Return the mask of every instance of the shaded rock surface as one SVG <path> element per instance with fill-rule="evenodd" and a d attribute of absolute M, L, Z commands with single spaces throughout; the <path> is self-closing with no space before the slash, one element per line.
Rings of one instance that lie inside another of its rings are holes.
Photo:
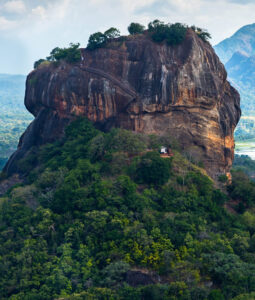
<path fill-rule="evenodd" d="M 155 274 L 151 273 L 146 270 L 139 269 L 135 269 L 127 272 L 126 277 L 126 282 L 131 286 L 135 287 L 141 285 L 148 285 L 157 283 L 161 281 L 159 276 L 158 276 Z"/>
<path fill-rule="evenodd" d="M 78 116 L 85 116 L 102 129 L 106 130 L 112 127 L 119 127 L 148 134 L 167 135 L 174 136 L 179 142 L 183 149 L 198 160 L 202 161 L 209 174 L 215 178 L 219 174 L 228 172 L 232 164 L 234 153 L 234 142 L 233 133 L 240 117 L 240 98 L 238 93 L 229 83 L 226 79 L 227 75 L 224 66 L 219 60 L 212 47 L 198 38 L 194 31 L 188 30 L 186 38 L 179 46 L 168 46 L 164 44 L 156 44 L 144 35 L 128 37 L 126 41 L 113 41 L 104 48 L 91 51 L 82 49 L 82 62 L 70 65 L 64 62 L 59 64 L 42 67 L 30 73 L 27 79 L 26 87 L 25 106 L 36 118 L 21 138 L 18 149 L 10 159 L 4 170 L 9 174 L 23 171 L 18 169 L 18 161 L 25 156 L 31 147 L 54 141 L 62 135 L 67 124 Z"/>

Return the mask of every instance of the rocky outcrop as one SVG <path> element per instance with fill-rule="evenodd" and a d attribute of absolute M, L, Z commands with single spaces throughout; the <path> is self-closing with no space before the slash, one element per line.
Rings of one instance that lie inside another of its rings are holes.
<path fill-rule="evenodd" d="M 175 136 L 185 151 L 204 163 L 206 170 L 213 176 L 228 172 L 231 166 L 234 154 L 234 140 L 233 133 L 240 117 L 240 100 L 238 92 L 232 87 L 226 79 L 227 75 L 223 65 L 219 60 L 211 46 L 200 39 L 192 30 L 188 30 L 186 38 L 179 46 L 169 46 L 152 42 L 146 35 L 131 36 L 124 41 L 115 40 L 103 48 L 92 51 L 82 49 L 82 62 L 72 65 L 62 62 L 57 66 L 53 64 L 42 67 L 30 73 L 27 79 L 26 87 L 25 106 L 36 118 L 22 137 L 17 151 L 6 165 L 5 170 L 9 175 L 18 171 L 17 161 L 23 157 L 31 147 L 53 141 L 63 134 L 65 126 L 72 120 L 78 116 L 86 116 L 98 126 L 106 130 L 114 126 L 151 134 Z"/>

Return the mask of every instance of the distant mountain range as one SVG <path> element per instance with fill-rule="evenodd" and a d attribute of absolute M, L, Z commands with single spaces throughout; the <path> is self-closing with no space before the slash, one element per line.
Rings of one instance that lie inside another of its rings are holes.
<path fill-rule="evenodd" d="M 244 26 L 241 28 L 233 35 L 231 37 L 224 40 L 218 44 L 214 47 L 216 51 L 216 52 L 224 64 L 226 64 L 232 57 L 235 53 L 239 52 L 249 56 L 255 55 L 255 23 L 248 25 Z"/>
<path fill-rule="evenodd" d="M 14 75 L 0 74 L 0 105 L 1 109 L 0 114 L 0 171 L 3 166 L 7 160 L 10 155 L 14 152 L 17 146 L 18 141 L 21 135 L 24 131 L 29 123 L 32 119 L 32 117 L 25 108 L 24 103 L 25 83 L 26 77 L 22 75 Z"/>
<path fill-rule="evenodd" d="M 237 135 L 244 138 L 250 138 L 255 137 L 255 61 L 255 23 L 243 27 L 236 32 L 233 36 L 224 40 L 214 47 L 216 52 L 225 66 L 228 73 L 228 77 L 231 82 L 238 90 L 241 96 L 241 105 L 243 117 L 240 122 L 239 126 L 236 131 Z"/>

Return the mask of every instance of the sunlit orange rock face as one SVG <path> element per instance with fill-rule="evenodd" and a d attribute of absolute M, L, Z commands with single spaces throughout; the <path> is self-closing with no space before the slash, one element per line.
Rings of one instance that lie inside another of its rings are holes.
<path fill-rule="evenodd" d="M 68 64 L 63 62 L 56 65 L 52 64 L 38 69 L 30 73 L 27 79 L 25 102 L 27 108 L 36 118 L 22 137 L 17 151 L 9 161 L 5 169 L 10 174 L 17 172 L 17 161 L 26 154 L 31 147 L 56 140 L 63 134 L 65 126 L 78 116 L 85 116 L 102 129 L 107 130 L 114 126 L 144 133 L 162 135 L 171 135 L 177 139 L 184 151 L 199 161 L 203 162 L 206 169 L 211 176 L 216 178 L 220 174 L 228 172 L 231 166 L 234 154 L 234 140 L 233 133 L 240 117 L 240 98 L 238 93 L 229 83 L 226 79 L 227 75 L 223 65 L 219 60 L 211 46 L 203 41 L 192 31 L 188 30 L 186 38 L 179 46 L 168 46 L 164 44 L 156 44 L 144 35 L 129 37 L 124 41 L 116 41 L 109 43 L 106 47 L 92 51 L 82 49 L 82 61 L 76 64 Z"/>

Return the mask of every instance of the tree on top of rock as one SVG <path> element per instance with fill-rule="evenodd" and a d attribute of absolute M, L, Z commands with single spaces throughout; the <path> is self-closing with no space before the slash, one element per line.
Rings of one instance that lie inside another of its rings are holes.
<path fill-rule="evenodd" d="M 144 26 L 138 23 L 134 23 L 132 22 L 128 27 L 128 31 L 131 35 L 140 34 L 144 32 L 145 28 Z"/>
<path fill-rule="evenodd" d="M 101 32 L 97 32 L 91 35 L 90 36 L 88 42 L 87 49 L 92 50 L 99 48 L 104 47 L 108 40 L 113 39 L 120 37 L 120 32 L 117 28 L 111 27 L 111 28 L 107 30 L 103 33 Z"/>

